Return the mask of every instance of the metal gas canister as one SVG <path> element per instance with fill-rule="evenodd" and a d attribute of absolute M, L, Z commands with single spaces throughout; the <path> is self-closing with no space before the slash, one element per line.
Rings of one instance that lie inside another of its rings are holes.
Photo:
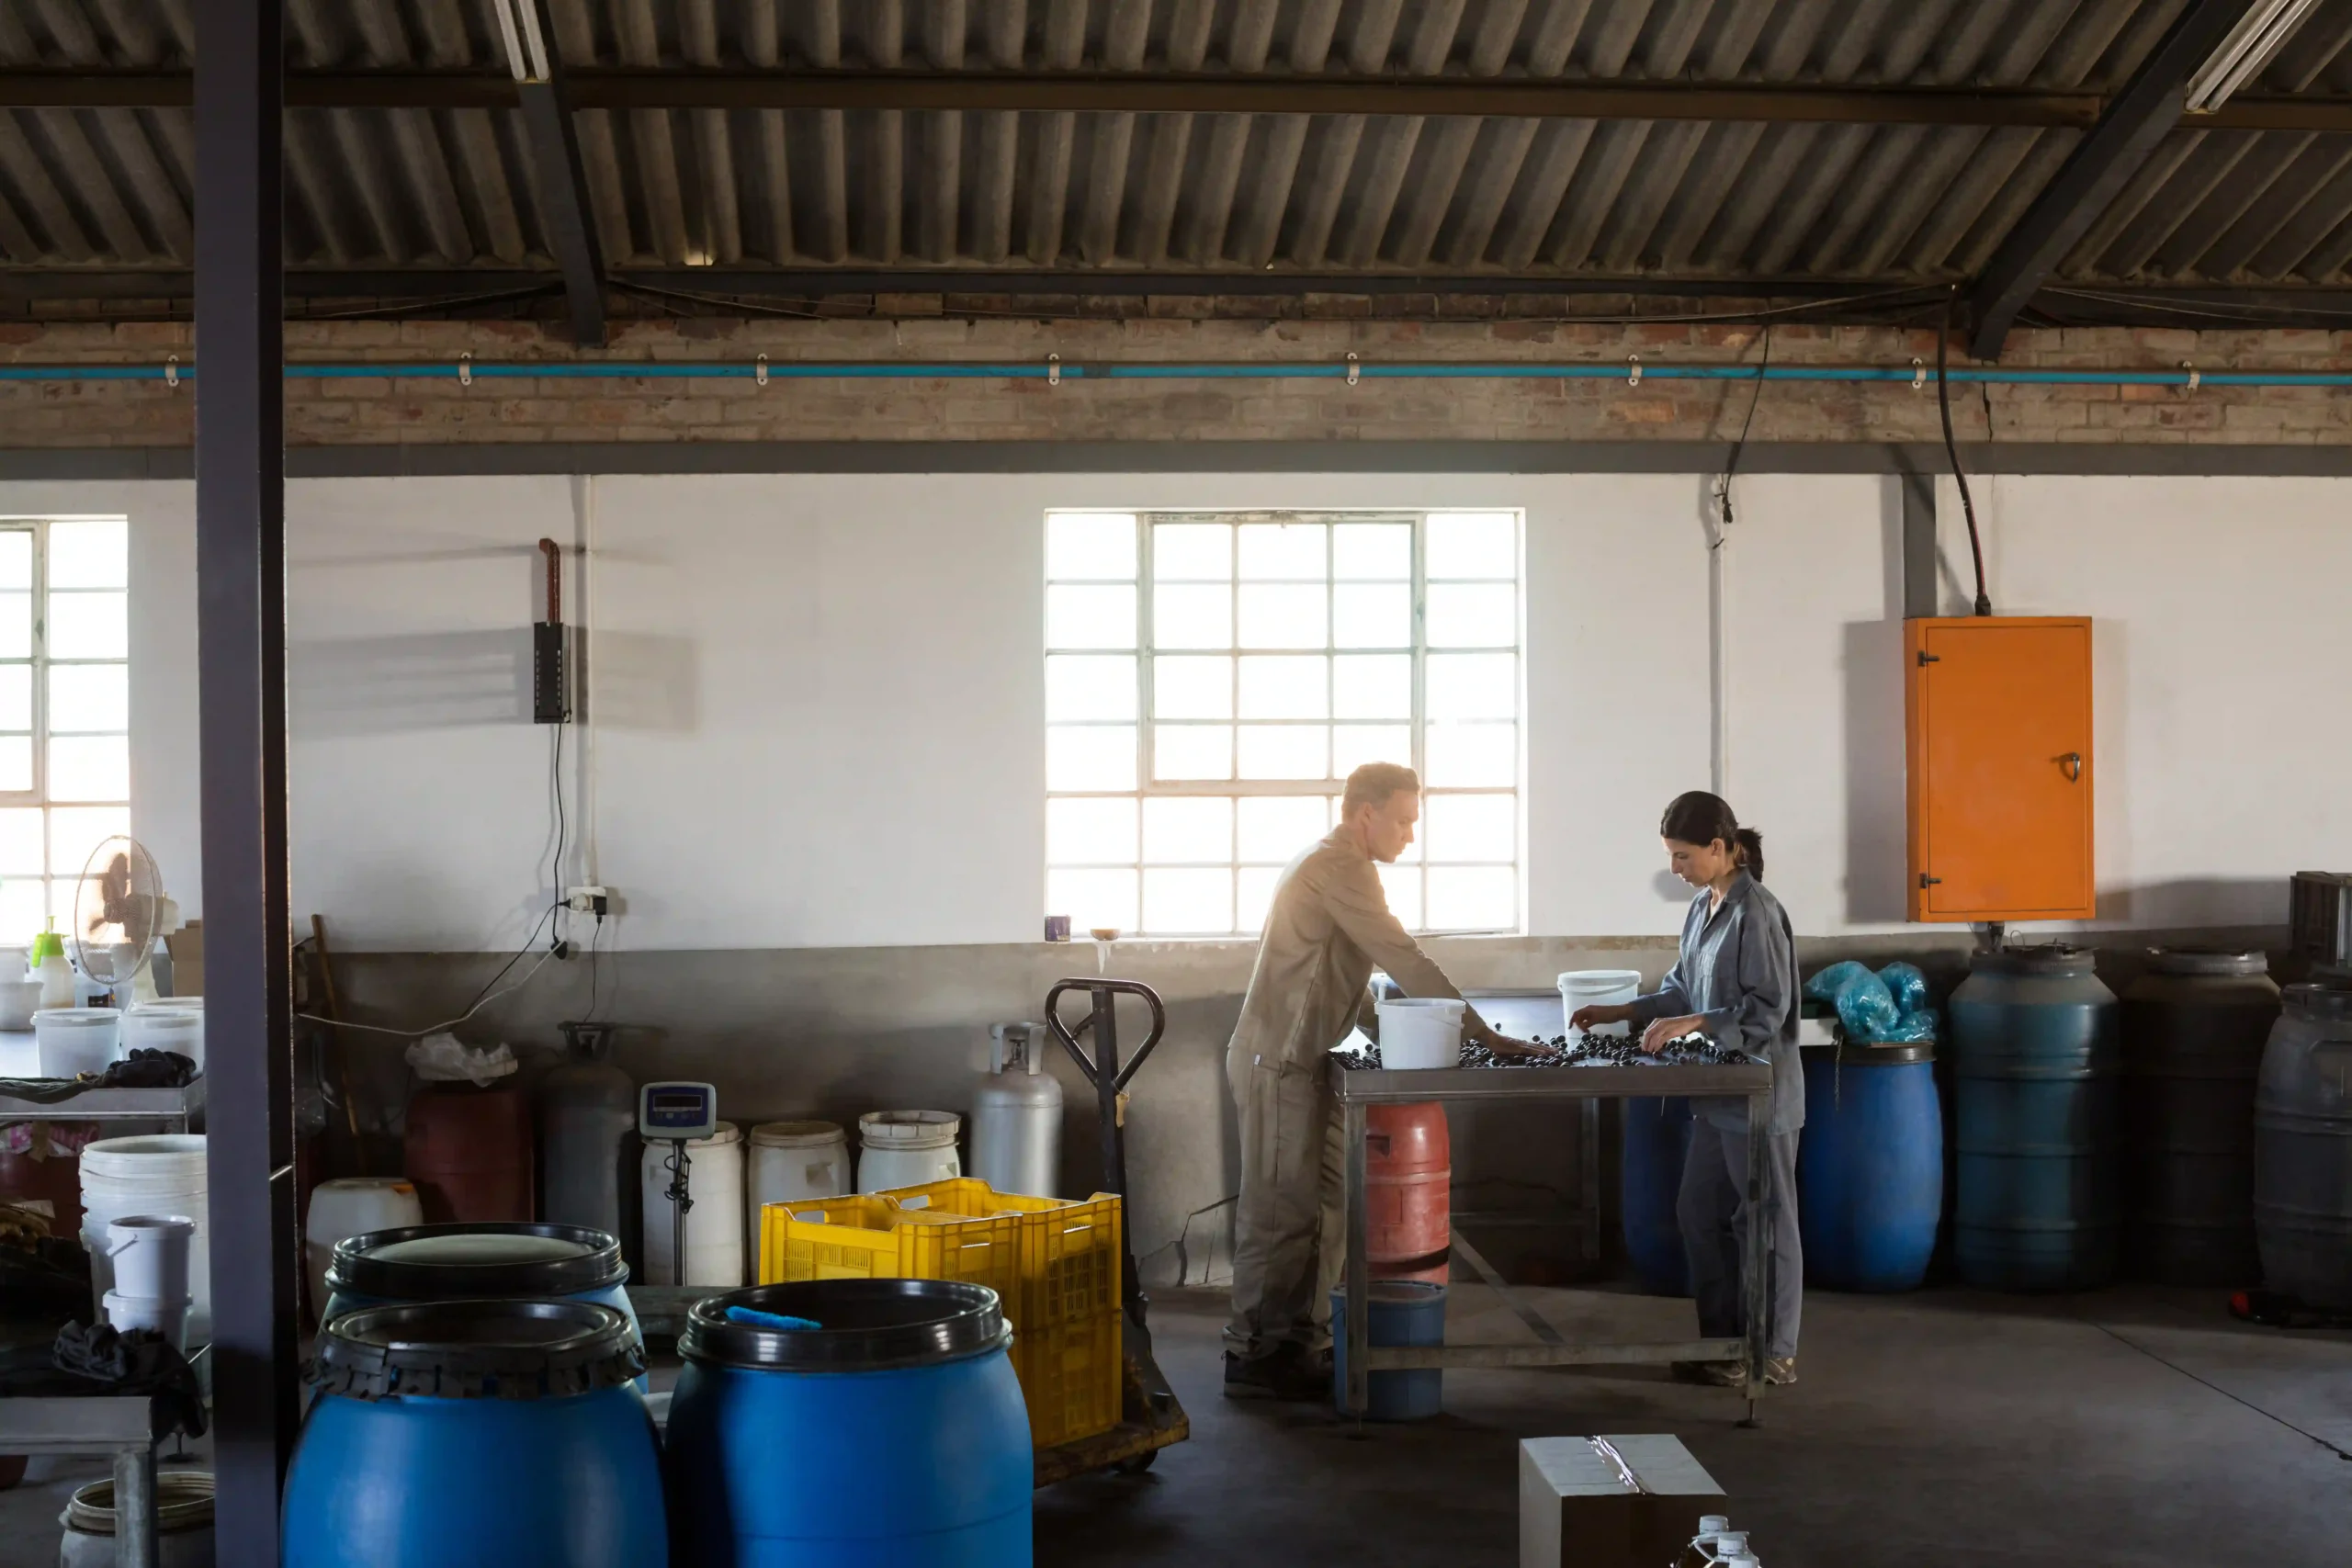
<path fill-rule="evenodd" d="M 990 1067 L 974 1089 L 972 1110 L 972 1174 L 998 1191 L 1045 1197 L 1056 1197 L 1064 1098 L 1060 1083 L 1044 1070 L 1044 1026 L 1036 1022 L 999 1023 L 990 1027 Z"/>

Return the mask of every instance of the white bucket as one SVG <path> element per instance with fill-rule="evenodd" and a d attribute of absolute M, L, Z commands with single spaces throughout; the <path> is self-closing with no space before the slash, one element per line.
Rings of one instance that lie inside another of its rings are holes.
<path fill-rule="evenodd" d="M 71 1078 L 85 1074 L 102 1074 L 116 1058 L 120 1036 L 121 1014 L 111 1008 L 62 1008 L 39 1010 L 31 1016 L 42 1077 Z"/>
<path fill-rule="evenodd" d="M 188 1057 L 200 1072 L 204 1065 L 204 1014 L 201 1007 L 176 1006 L 159 1003 L 139 1003 L 122 1016 L 120 1055 L 126 1059 L 133 1049 L 164 1050 Z"/>
<path fill-rule="evenodd" d="M 93 1142 L 83 1150 L 78 1167 L 84 1207 L 83 1243 L 91 1255 L 94 1293 L 102 1295 L 115 1288 L 115 1262 L 106 1252 L 110 1224 L 119 1218 L 157 1214 L 185 1216 L 194 1222 L 187 1254 L 188 1285 L 192 1300 L 187 1334 L 199 1345 L 209 1340 L 210 1289 L 207 1207 L 207 1138 L 202 1134 L 174 1134 L 130 1136 Z"/>
<path fill-rule="evenodd" d="M 1458 1063 L 1466 1003 L 1459 999 L 1438 998 L 1397 998 L 1376 1003 L 1381 1062 L 1384 1070 L 1410 1070 L 1454 1067 Z"/>
<path fill-rule="evenodd" d="M 851 1191 L 851 1165 L 845 1131 L 836 1123 L 816 1121 L 796 1121 L 756 1124 L 750 1133 L 749 1179 L 753 1224 L 757 1223 L 757 1212 L 768 1204 L 841 1196 Z"/>
<path fill-rule="evenodd" d="M 155 1480 L 157 1568 L 214 1568 L 214 1476 L 208 1472 L 160 1471 Z M 117 1562 L 113 1483 L 105 1479 L 77 1487 L 59 1521 L 64 1528 L 58 1560 L 60 1568 L 113 1568 Z"/>
<path fill-rule="evenodd" d="M 120 1334 L 141 1329 L 158 1332 L 175 1348 L 185 1353 L 187 1342 L 187 1331 L 190 1307 L 189 1299 L 184 1296 L 175 1301 L 159 1297 L 130 1296 L 110 1290 L 101 1298 L 106 1321 Z"/>
<path fill-rule="evenodd" d="M 961 1177 L 962 1168 L 956 1145 L 962 1119 L 955 1113 L 922 1109 L 866 1112 L 858 1119 L 861 1148 L 857 1168 L 857 1191 L 867 1194 Z"/>
<path fill-rule="evenodd" d="M 1562 998 L 1564 1023 L 1585 1006 L 1613 1006 L 1630 1003 L 1642 994 L 1642 977 L 1639 971 L 1618 969 L 1569 972 L 1557 976 L 1557 986 Z M 1624 1036 L 1632 1032 L 1630 1024 L 1621 1023 L 1601 1026 L 1589 1032 L 1600 1036 Z M 1566 1027 L 1572 1044 L 1582 1033 Z"/>
<path fill-rule="evenodd" d="M 108 1223 L 107 1251 L 113 1264 L 116 1291 L 123 1296 L 180 1302 L 188 1298 L 190 1288 L 189 1250 L 197 1222 L 182 1215 L 141 1215 L 117 1217 Z"/>
<path fill-rule="evenodd" d="M 743 1144 L 739 1127 L 721 1121 L 712 1137 L 687 1143 L 688 1187 L 693 1205 L 686 1213 L 685 1284 L 735 1289 L 743 1285 L 745 1266 Z M 641 1159 L 642 1242 L 645 1283 L 675 1285 L 675 1207 L 666 1195 L 673 1180 L 669 1164 L 676 1145 L 650 1138 L 645 1142 Z"/>
<path fill-rule="evenodd" d="M 401 1178 L 363 1178 L 323 1180 L 312 1190 L 303 1231 L 304 1258 L 312 1313 L 322 1312 L 329 1297 L 324 1279 L 336 1244 L 352 1236 L 424 1224 L 420 1201 L 413 1184 Z"/>

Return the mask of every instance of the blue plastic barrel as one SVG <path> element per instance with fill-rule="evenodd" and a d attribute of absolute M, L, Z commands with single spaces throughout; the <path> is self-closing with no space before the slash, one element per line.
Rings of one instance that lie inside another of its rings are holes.
<path fill-rule="evenodd" d="M 1444 1345 L 1445 1285 L 1392 1280 L 1374 1282 L 1368 1286 L 1368 1343 L 1374 1348 L 1436 1347 Z M 1366 1418 L 1380 1421 L 1422 1420 L 1439 1414 L 1442 1399 L 1442 1371 L 1438 1369 L 1374 1371 L 1368 1377 Z M 1343 1286 L 1331 1292 L 1333 1335 L 1333 1394 L 1335 1408 L 1347 1415 L 1345 1325 L 1348 1295 Z"/>
<path fill-rule="evenodd" d="M 1807 1111 L 1797 1166 L 1800 1224 L 1807 1284 L 1857 1292 L 1914 1290 L 1922 1282 L 1935 1249 L 1943 1201 L 1943 1128 L 1930 1045 L 1821 1046 L 1804 1052 Z"/>
<path fill-rule="evenodd" d="M 1687 1258 L 1677 1220 L 1678 1197 L 1692 1134 L 1692 1117 L 1687 1098 L 1631 1098 L 1622 1101 L 1621 1219 L 1625 1248 L 1641 1291 L 1651 1295 L 1689 1297 L 1691 1293 Z"/>
<path fill-rule="evenodd" d="M 680 1562 L 692 1568 L 1023 1568 L 1031 1563 L 1034 1461 L 1026 1408 L 1007 1349 L 1012 1338 L 994 1291 L 943 1280 L 845 1279 L 762 1286 L 709 1297 L 694 1304 L 678 1345 L 685 1363 L 675 1388 L 666 1438 L 671 1501 Z M 729 1320 L 729 1306 L 813 1322 L 815 1328 L 790 1331 Z"/>
<path fill-rule="evenodd" d="M 1957 1162 L 1956 1259 L 1964 1280 L 1975 1286 L 2006 1291 L 2081 1291 L 2106 1283 L 2116 1271 L 2120 1224 L 2120 1036 L 2118 998 L 2096 977 L 2091 952 L 2047 945 L 1973 954 L 1971 976 L 1952 995 L 1948 1010 L 1954 1075 Z"/>
<path fill-rule="evenodd" d="M 492 1562 L 521 1568 L 662 1568 L 669 1557 L 660 1455 L 652 1422 L 632 1381 L 644 1364 L 633 1330 L 613 1308 L 567 1300 L 414 1303 L 363 1310 L 333 1320 L 322 1332 L 311 1373 L 315 1395 L 286 1478 L 283 1509 L 285 1568 L 435 1568 Z"/>
<path fill-rule="evenodd" d="M 2301 984 L 2286 987 L 2283 1013 L 2272 1030 L 2261 1065 L 2255 1111 L 2256 1156 L 2251 1202 L 2266 1286 L 2326 1312 L 2352 1312 L 2352 992 L 2339 974 L 2324 985 Z"/>

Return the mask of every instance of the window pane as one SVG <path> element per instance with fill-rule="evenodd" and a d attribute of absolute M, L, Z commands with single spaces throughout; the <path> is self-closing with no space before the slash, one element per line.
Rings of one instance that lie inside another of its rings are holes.
<path fill-rule="evenodd" d="M 0 810 L 0 878 L 29 874 L 39 876 L 45 869 L 42 811 L 36 807 L 13 807 Z"/>
<path fill-rule="evenodd" d="M 1233 872 L 1223 868 L 1146 869 L 1143 878 L 1144 931 L 1171 934 L 1227 934 L 1233 931 Z"/>
<path fill-rule="evenodd" d="M 1517 784 L 1516 726 L 1510 723 L 1430 725 L 1425 739 L 1426 784 L 1432 786 L 1485 786 L 1510 787 Z"/>
<path fill-rule="evenodd" d="M 1331 829 L 1330 796 L 1247 796 L 1238 802 L 1238 858 L 1243 861 L 1286 863 Z"/>
<path fill-rule="evenodd" d="M 1049 656 L 1046 660 L 1046 717 L 1051 721 L 1131 719 L 1136 717 L 1136 660 L 1133 655 L 1117 656 Z M 57 691 L 53 675 L 52 694 Z"/>
<path fill-rule="evenodd" d="M 46 915 L 46 887 L 38 876 L 24 879 L 11 878 L 0 879 L 0 942 L 19 946 L 26 945 L 42 930 Z"/>
<path fill-rule="evenodd" d="M 1337 647 L 1402 649 L 1411 646 L 1410 591 L 1408 585 L 1340 585 L 1333 591 L 1334 642 Z"/>
<path fill-rule="evenodd" d="M 1242 647 L 1264 649 L 1318 649 L 1326 646 L 1327 590 L 1322 585 L 1244 585 L 1239 590 L 1239 640 Z"/>
<path fill-rule="evenodd" d="M 1231 727 L 1223 725 L 1155 725 L 1153 728 L 1154 776 L 1160 781 L 1225 780 L 1233 777 L 1233 742 Z"/>
<path fill-rule="evenodd" d="M 91 854 L 110 837 L 130 834 L 130 812 L 128 807 L 60 807 L 51 810 L 49 870 L 55 875 L 77 877 L 86 869 Z"/>
<path fill-rule="evenodd" d="M 1329 660 L 1320 657 L 1243 657 L 1239 662 L 1239 716 L 1246 718 L 1321 718 L 1329 716 Z"/>
<path fill-rule="evenodd" d="M 1426 635 L 1430 647 L 1511 647 L 1517 643 L 1517 590 L 1510 584 L 1431 584 L 1427 591 Z"/>
<path fill-rule="evenodd" d="M 1319 725 L 1287 725 L 1283 726 L 1244 726 L 1240 731 L 1238 754 L 1238 777 L 1258 780 L 1329 778 L 1329 738 L 1326 727 Z"/>
<path fill-rule="evenodd" d="M 1047 788 L 1057 791 L 1130 790 L 1136 786 L 1136 731 L 1132 726 L 1049 727 L 1047 729 Z"/>
<path fill-rule="evenodd" d="M 1069 915 L 1074 935 L 1081 937 L 1092 928 L 1109 928 L 1126 933 L 1136 930 L 1136 874 L 1133 869 L 1049 870 L 1046 880 L 1046 913 Z"/>
<path fill-rule="evenodd" d="M 1136 576 L 1136 519 L 1132 514 L 1052 513 L 1046 518 L 1046 574 L 1049 579 L 1132 580 Z"/>
<path fill-rule="evenodd" d="M 1516 516 L 1509 513 L 1430 513 L 1427 521 L 1426 569 L 1429 579 L 1468 578 L 1516 578 L 1518 562 Z"/>
<path fill-rule="evenodd" d="M 1137 860 L 1137 803 L 1132 798 L 1049 798 L 1046 807 L 1048 860 L 1057 864 L 1118 863 L 1132 864 Z"/>
<path fill-rule="evenodd" d="M 30 658 L 32 649 L 30 594 L 25 592 L 0 592 L 0 658 L 12 659 Z"/>
<path fill-rule="evenodd" d="M 53 800 L 120 800 L 129 797 L 128 737 L 119 735 L 90 738 L 52 738 L 49 744 L 48 797 Z"/>
<path fill-rule="evenodd" d="M 1060 649 L 1133 649 L 1136 645 L 1136 590 L 1131 586 L 1056 586 L 1046 589 L 1046 646 Z"/>
<path fill-rule="evenodd" d="M 1327 575 L 1327 531 L 1321 524 L 1249 524 L 1239 527 L 1239 571 L 1243 580 L 1323 581 Z"/>
<path fill-rule="evenodd" d="M 1236 931 L 1247 933 L 1262 931 L 1281 873 L 1280 869 L 1270 867 L 1243 867 L 1237 874 Z"/>
<path fill-rule="evenodd" d="M 1341 718 L 1406 720 L 1411 717 L 1411 658 L 1409 654 L 1342 656 L 1334 660 L 1334 716 Z"/>
<path fill-rule="evenodd" d="M 1409 524 L 1346 524 L 1336 526 L 1333 547 L 1335 578 L 1408 581 L 1411 571 L 1411 528 Z"/>
<path fill-rule="evenodd" d="M 48 652 L 58 659 L 120 659 L 127 656 L 126 594 L 119 592 L 51 593 L 48 600 Z"/>
<path fill-rule="evenodd" d="M 27 590 L 32 586 L 32 535 L 29 529 L 0 530 L 0 589 Z"/>
<path fill-rule="evenodd" d="M 1506 795 L 1459 795 L 1434 794 L 1424 796 L 1424 836 L 1431 861 L 1510 861 L 1516 855 L 1517 796 Z"/>
<path fill-rule="evenodd" d="M 1459 653 L 1431 654 L 1427 658 L 1425 698 L 1428 716 L 1433 720 L 1514 717 L 1518 712 L 1517 663 L 1514 654 Z"/>
<path fill-rule="evenodd" d="M 1149 798 L 1143 806 L 1143 859 L 1148 863 L 1170 864 L 1229 863 L 1233 858 L 1234 830 L 1234 801 L 1227 797 L 1182 796 Z M 1147 900 L 1150 897 L 1148 879 Z"/>
<path fill-rule="evenodd" d="M 1418 929 L 1421 926 L 1421 869 L 1416 864 L 1379 864 L 1376 868 L 1392 914 L 1408 928 Z"/>
<path fill-rule="evenodd" d="M 1158 649 L 1225 649 L 1232 647 L 1232 591 L 1223 586 L 1159 586 L 1155 589 L 1153 641 Z"/>
<path fill-rule="evenodd" d="M 1457 930 L 1494 930 L 1513 928 L 1517 923 L 1515 871 L 1510 867 L 1432 867 L 1429 870 L 1429 907 L 1427 923 L 1430 929 Z"/>
<path fill-rule="evenodd" d="M 50 526 L 48 574 L 51 588 L 127 588 L 127 523 L 120 519 L 74 522 L 55 522 Z"/>
<path fill-rule="evenodd" d="M 1355 768 L 1366 762 L 1380 761 L 1409 766 L 1411 759 L 1411 733 L 1409 725 L 1342 725 L 1333 728 L 1332 777 L 1344 778 Z"/>
<path fill-rule="evenodd" d="M 29 736 L 0 737 L 0 791 L 28 791 L 33 788 L 32 741 Z"/>
<path fill-rule="evenodd" d="M 1203 580 L 1223 581 L 1232 578 L 1233 529 L 1225 524 L 1164 524 L 1156 525 L 1153 539 L 1153 568 L 1156 581 Z"/>
<path fill-rule="evenodd" d="M 1153 705 L 1155 717 L 1227 719 L 1233 716 L 1234 661 L 1230 656 L 1160 656 L 1153 660 Z"/>
<path fill-rule="evenodd" d="M 32 724 L 32 681 L 30 665 L 0 665 L 0 731 L 29 731 Z M 57 716 L 52 712 L 52 726 Z M 125 724 L 112 728 L 127 728 Z"/>

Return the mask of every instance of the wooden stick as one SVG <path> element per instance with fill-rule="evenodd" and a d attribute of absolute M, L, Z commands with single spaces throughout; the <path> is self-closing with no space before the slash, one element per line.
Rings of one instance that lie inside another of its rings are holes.
<path fill-rule="evenodd" d="M 321 979 L 326 1016 L 334 1021 L 339 1086 L 345 1110 L 347 1128 L 356 1149 L 358 1137 L 355 1102 L 351 1093 L 347 1054 L 343 1048 L 345 1042 L 340 1032 L 340 1010 L 331 964 L 331 956 L 322 916 L 314 913 L 311 917 L 314 950 Z"/>

